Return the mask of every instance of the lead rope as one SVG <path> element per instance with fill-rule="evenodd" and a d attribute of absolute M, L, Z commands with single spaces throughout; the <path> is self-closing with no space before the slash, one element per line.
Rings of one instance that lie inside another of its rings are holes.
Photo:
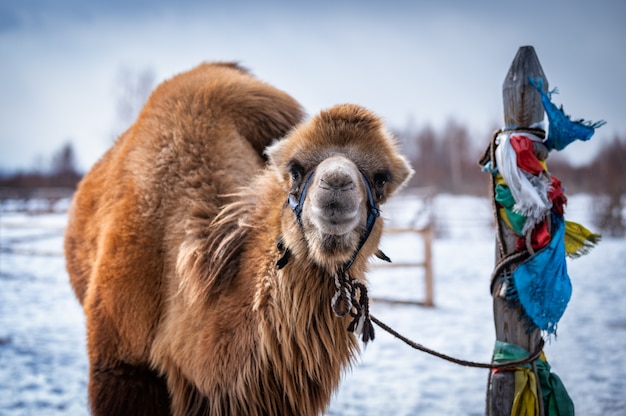
<path fill-rule="evenodd" d="M 369 312 L 369 300 L 366 286 L 361 282 L 355 279 L 351 279 L 346 273 L 338 272 L 334 274 L 335 285 L 337 289 L 331 301 L 331 306 L 334 313 L 337 317 L 343 317 L 349 314 L 353 318 L 348 327 L 347 330 L 361 335 L 362 341 L 366 344 L 375 338 L 375 333 L 374 328 L 371 322 L 371 316 Z"/>
<path fill-rule="evenodd" d="M 402 335 L 372 315 L 369 316 L 371 320 L 384 330 L 405 343 L 415 349 L 459 365 L 469 367 L 491 369 L 502 369 L 515 367 L 532 362 L 539 358 L 543 352 L 544 340 L 541 338 L 537 347 L 533 353 L 524 359 L 515 360 L 499 363 L 482 363 L 458 359 L 431 349 L 413 341 Z"/>
<path fill-rule="evenodd" d="M 495 364 L 479 363 L 455 358 L 428 348 L 405 337 L 369 313 L 369 300 L 367 288 L 360 280 L 350 278 L 348 271 L 354 262 L 360 250 L 367 240 L 374 226 L 376 220 L 380 215 L 380 210 L 374 199 L 370 185 L 364 173 L 360 171 L 368 196 L 368 216 L 365 230 L 353 255 L 343 268 L 336 270 L 333 276 L 336 290 L 331 302 L 333 313 L 338 317 L 344 317 L 349 314 L 353 318 L 346 330 L 360 335 L 365 345 L 376 337 L 372 321 L 384 330 L 413 348 L 426 353 L 456 364 L 469 367 L 493 369 L 511 368 L 534 361 L 541 355 L 544 344 L 543 338 L 534 353 L 528 357 L 524 359 Z M 308 187 L 315 172 L 311 172 L 305 182 L 299 199 L 291 192 L 288 197 L 288 204 L 295 214 L 298 225 L 302 227 L 301 215 Z M 276 246 L 283 254 L 276 264 L 277 268 L 281 269 L 288 263 L 290 256 L 290 251 L 280 236 Z M 389 261 L 388 257 L 381 252 L 375 254 L 384 260 Z"/>

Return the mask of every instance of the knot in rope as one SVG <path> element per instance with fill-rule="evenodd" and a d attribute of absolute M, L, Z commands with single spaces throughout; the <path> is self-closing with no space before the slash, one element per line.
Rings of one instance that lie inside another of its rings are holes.
<path fill-rule="evenodd" d="M 361 336 L 362 341 L 366 343 L 375 338 L 375 332 L 370 318 L 369 307 L 369 299 L 366 286 L 361 282 L 355 279 L 351 279 L 345 270 L 343 271 L 337 271 L 334 275 L 334 279 L 336 290 L 331 302 L 331 306 L 334 313 L 337 317 L 343 317 L 349 314 L 353 319 L 350 323 L 347 330 Z"/>
<path fill-rule="evenodd" d="M 350 278 L 348 271 L 355 261 L 357 256 L 369 237 L 374 227 L 376 220 L 380 215 L 380 209 L 375 200 L 370 183 L 363 171 L 359 169 L 364 186 L 367 193 L 367 208 L 368 212 L 364 230 L 354 251 L 347 263 L 333 274 L 336 291 L 331 301 L 331 307 L 336 317 L 343 317 L 349 314 L 353 319 L 348 327 L 348 331 L 361 335 L 362 342 L 366 343 L 374 339 L 375 335 L 369 312 L 369 300 L 365 284 L 355 279 Z M 313 170 L 304 181 L 299 198 L 295 193 L 288 193 L 287 204 L 294 214 L 297 223 L 304 233 L 302 217 L 304 203 L 315 172 Z M 279 270 L 285 267 L 289 261 L 291 252 L 285 245 L 283 240 L 280 236 L 276 248 L 284 253 L 275 265 Z M 379 250 L 376 255 L 389 262 L 388 257 Z"/>

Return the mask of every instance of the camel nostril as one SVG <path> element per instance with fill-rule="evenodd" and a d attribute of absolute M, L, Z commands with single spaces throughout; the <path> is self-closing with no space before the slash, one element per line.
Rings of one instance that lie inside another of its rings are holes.
<path fill-rule="evenodd" d="M 354 189 L 354 183 L 350 177 L 345 177 L 340 178 L 321 178 L 319 186 L 323 189 L 335 191 L 346 191 Z"/>

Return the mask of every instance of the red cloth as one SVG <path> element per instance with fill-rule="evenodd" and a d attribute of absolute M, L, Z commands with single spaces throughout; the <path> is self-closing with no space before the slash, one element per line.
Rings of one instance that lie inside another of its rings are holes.
<path fill-rule="evenodd" d="M 553 202 L 552 211 L 558 215 L 563 216 L 564 214 L 564 207 L 567 202 L 567 198 L 564 194 L 561 183 L 559 179 L 551 175 L 551 181 L 550 188 L 548 194 L 549 199 Z"/>
<path fill-rule="evenodd" d="M 511 145 L 516 152 L 517 160 L 517 166 L 521 169 L 533 175 L 538 175 L 545 171 L 544 167 L 535 156 L 533 146 L 533 141 L 525 135 L 512 135 L 510 139 Z M 547 197 L 553 202 L 552 211 L 559 216 L 563 216 L 564 212 L 564 207 L 567 202 L 567 198 L 564 194 L 560 180 L 552 175 Z M 549 231 L 545 220 L 535 226 L 531 233 L 531 247 L 536 251 L 544 247 L 550 242 L 551 238 L 550 229 Z M 516 241 L 516 249 L 520 250 L 524 248 L 526 243 L 525 238 L 521 237 Z"/>
<path fill-rule="evenodd" d="M 517 157 L 517 166 L 521 169 L 534 175 L 538 175 L 545 170 L 535 155 L 533 149 L 533 143 L 531 139 L 526 136 L 518 135 L 511 135 L 510 142 L 516 153 Z"/>
<path fill-rule="evenodd" d="M 545 220 L 540 223 L 536 225 L 531 234 L 531 246 L 534 251 L 536 251 L 546 246 L 551 240 L 551 235 L 548 229 L 547 224 Z M 524 237 L 519 237 L 516 242 L 516 252 L 522 249 L 526 246 L 526 242 Z"/>

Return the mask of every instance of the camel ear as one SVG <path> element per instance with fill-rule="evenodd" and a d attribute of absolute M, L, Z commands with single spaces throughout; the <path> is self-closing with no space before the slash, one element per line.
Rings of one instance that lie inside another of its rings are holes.
<path fill-rule="evenodd" d="M 285 163 L 284 159 L 286 150 L 286 142 L 285 138 L 280 140 L 276 140 L 265 149 L 265 154 L 269 161 L 270 166 L 277 175 L 281 181 L 283 178 L 283 173 L 281 168 Z"/>
<path fill-rule="evenodd" d="M 400 155 L 394 157 L 392 170 L 393 174 L 393 180 L 390 187 L 390 194 L 392 194 L 407 184 L 409 180 L 414 173 L 414 171 L 411 167 L 407 159 Z"/>

